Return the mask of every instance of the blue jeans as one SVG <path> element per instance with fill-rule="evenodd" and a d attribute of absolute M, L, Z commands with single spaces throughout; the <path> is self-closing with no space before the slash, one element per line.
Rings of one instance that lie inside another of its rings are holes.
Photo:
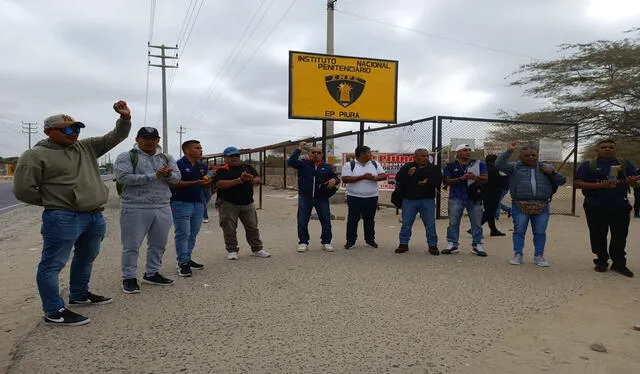
<path fill-rule="evenodd" d="M 399 242 L 403 245 L 408 245 L 411 237 L 413 225 L 417 214 L 419 213 L 425 228 L 427 240 L 429 246 L 437 246 L 438 239 L 436 230 L 435 211 L 435 199 L 430 199 L 412 200 L 404 199 L 402 205 L 402 226 L 399 235 Z"/>
<path fill-rule="evenodd" d="M 209 218 L 208 213 L 208 205 L 210 201 L 212 198 L 212 194 L 210 188 L 203 188 L 203 200 L 204 206 L 203 219 L 207 219 Z"/>
<path fill-rule="evenodd" d="M 512 204 L 512 217 L 514 224 L 513 245 L 515 254 L 523 255 L 524 241 L 529 221 L 531 222 L 532 232 L 533 232 L 534 256 L 543 256 L 546 240 L 546 230 L 550 214 L 550 208 L 549 203 L 540 215 L 528 215 L 518 208 L 516 204 Z"/>
<path fill-rule="evenodd" d="M 315 209 L 321 224 L 321 244 L 330 244 L 332 239 L 330 204 L 328 199 L 318 199 L 302 197 L 298 197 L 297 223 L 297 227 L 299 242 L 300 243 L 308 244 L 310 238 L 308 229 L 308 225 L 313 207 Z"/>
<path fill-rule="evenodd" d="M 174 224 L 175 238 L 175 244 L 178 263 L 186 263 L 191 261 L 191 256 L 196 243 L 196 239 L 201 227 L 204 211 L 204 206 L 203 202 L 192 202 L 172 201 L 171 205 Z"/>
<path fill-rule="evenodd" d="M 449 225 L 447 229 L 447 241 L 457 246 L 459 245 L 459 236 L 460 224 L 465 208 L 466 208 L 471 226 L 472 234 L 472 246 L 474 247 L 478 244 L 482 244 L 482 227 L 481 223 L 483 211 L 483 207 L 482 202 L 476 202 L 465 200 L 450 199 L 448 205 Z"/>
<path fill-rule="evenodd" d="M 101 213 L 80 213 L 71 211 L 46 209 L 42 215 L 42 222 L 41 233 L 43 237 L 43 249 L 40 262 L 38 266 L 36 279 L 45 315 L 53 314 L 66 304 L 59 294 L 59 273 L 64 267 L 70 256 L 72 248 L 74 248 L 70 274 L 70 289 L 69 300 L 83 299 L 88 294 L 88 285 L 91 275 L 93 262 L 97 256 L 106 231 L 106 223 Z"/>

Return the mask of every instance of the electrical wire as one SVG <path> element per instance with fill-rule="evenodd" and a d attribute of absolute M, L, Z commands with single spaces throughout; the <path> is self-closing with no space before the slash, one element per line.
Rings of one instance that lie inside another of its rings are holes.
<path fill-rule="evenodd" d="M 148 43 L 151 43 L 153 36 L 155 20 L 156 10 L 156 0 L 150 0 L 150 15 L 148 37 Z M 149 61 L 147 61 L 146 87 L 145 90 L 145 101 L 144 122 L 145 127 L 147 124 L 148 108 L 149 88 L 150 68 Z"/>

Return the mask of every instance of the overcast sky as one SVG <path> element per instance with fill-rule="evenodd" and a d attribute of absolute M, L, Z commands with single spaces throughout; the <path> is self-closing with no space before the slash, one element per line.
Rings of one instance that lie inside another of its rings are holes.
<path fill-rule="evenodd" d="M 0 0 L 0 156 L 16 156 L 27 148 L 27 134 L 21 134 L 20 121 L 39 123 L 33 142 L 44 138 L 41 121 L 50 114 L 66 113 L 87 124 L 83 137 L 100 135 L 110 130 L 117 116 L 110 107 L 117 99 L 127 100 L 133 112 L 133 129 L 128 139 L 111 152 L 111 157 L 132 147 L 137 129 L 145 124 L 145 97 L 147 77 L 147 41 L 152 33 L 151 43 L 174 45 L 181 39 L 180 68 L 169 72 L 169 152 L 178 155 L 178 126 L 187 127 L 184 139 L 200 139 L 207 154 L 219 152 L 226 146 L 253 147 L 321 133 L 321 121 L 288 120 L 288 50 L 326 52 L 326 0 L 204 0 L 157 0 L 153 28 L 150 34 L 151 0 L 68 1 Z M 550 59 L 560 57 L 557 46 L 563 43 L 587 42 L 598 39 L 618 39 L 640 19 L 640 0 L 338 0 L 335 15 L 335 54 L 399 60 L 398 122 L 437 115 L 494 117 L 498 110 L 531 111 L 544 104 L 523 96 L 521 88 L 508 86 L 508 75 L 532 59 Z M 161 129 L 161 70 L 150 68 L 147 124 Z M 357 129 L 358 123 L 337 123 L 336 132 Z M 195 6 L 194 17 L 187 17 L 191 4 Z M 186 17 L 188 29 L 180 35 Z"/>

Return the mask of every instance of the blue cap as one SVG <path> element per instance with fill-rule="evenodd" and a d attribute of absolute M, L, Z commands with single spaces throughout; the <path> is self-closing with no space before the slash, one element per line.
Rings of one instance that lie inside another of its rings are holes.
<path fill-rule="evenodd" d="M 233 155 L 240 154 L 240 151 L 236 147 L 230 146 L 226 148 L 225 148 L 223 152 L 224 157 L 225 156 L 229 156 Z"/>

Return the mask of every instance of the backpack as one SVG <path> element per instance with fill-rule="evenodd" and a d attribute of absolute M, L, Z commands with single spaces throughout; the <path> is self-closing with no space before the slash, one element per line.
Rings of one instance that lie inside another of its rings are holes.
<path fill-rule="evenodd" d="M 133 149 L 129 151 L 130 160 L 133 168 L 133 172 L 135 175 L 137 164 L 138 166 L 139 155 L 138 151 L 134 149 Z M 123 185 L 116 180 L 116 189 L 119 196 L 121 196 L 124 190 L 124 185 Z M 166 164 L 170 163 L 169 159 L 166 154 L 162 153 L 160 155 L 162 156 Z"/>
<path fill-rule="evenodd" d="M 352 173 L 355 167 L 356 161 L 354 160 L 350 160 L 350 166 Z M 376 161 L 372 160 L 371 161 L 372 163 L 375 168 L 377 169 L 378 165 L 377 165 Z"/>

